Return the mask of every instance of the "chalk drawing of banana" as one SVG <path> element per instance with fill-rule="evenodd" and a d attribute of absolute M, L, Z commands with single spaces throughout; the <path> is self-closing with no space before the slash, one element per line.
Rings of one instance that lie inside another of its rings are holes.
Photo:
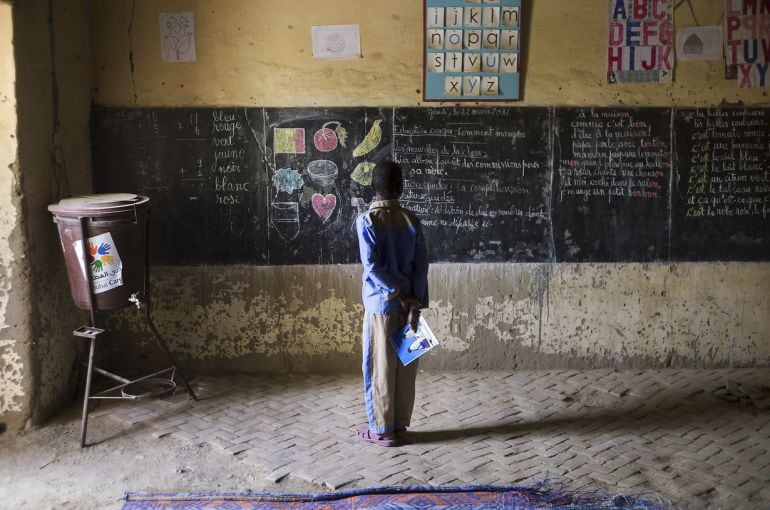
<path fill-rule="evenodd" d="M 364 156 L 374 150 L 379 145 L 382 135 L 381 122 L 383 121 L 379 119 L 375 120 L 369 131 L 361 143 L 354 149 L 353 154 L 354 157 Z"/>

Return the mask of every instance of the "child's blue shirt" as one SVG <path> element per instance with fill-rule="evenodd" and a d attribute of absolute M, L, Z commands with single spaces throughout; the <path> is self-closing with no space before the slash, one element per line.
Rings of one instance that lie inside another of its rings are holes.
<path fill-rule="evenodd" d="M 373 201 L 369 210 L 358 217 L 356 223 L 361 260 L 363 265 L 363 279 L 362 293 L 365 310 L 370 313 L 383 314 L 403 311 L 396 296 L 399 292 L 416 297 L 424 307 L 428 307 L 428 266 L 427 247 L 419 220 L 413 213 L 401 207 L 398 200 Z"/>

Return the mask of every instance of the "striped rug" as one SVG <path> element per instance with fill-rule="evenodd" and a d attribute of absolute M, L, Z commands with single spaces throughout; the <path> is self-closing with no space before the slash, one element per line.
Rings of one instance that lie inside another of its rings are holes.
<path fill-rule="evenodd" d="M 192 510 L 205 509 L 249 510 L 262 509 L 344 510 L 375 509 L 439 509 L 466 510 L 475 509 L 552 510 L 601 510 L 612 509 L 635 510 L 666 510 L 674 507 L 659 498 L 648 498 L 597 493 L 578 495 L 544 486 L 528 487 L 504 486 L 415 487 L 403 486 L 383 487 L 314 494 L 240 493 L 127 493 L 124 498 L 123 510 L 178 509 Z"/>

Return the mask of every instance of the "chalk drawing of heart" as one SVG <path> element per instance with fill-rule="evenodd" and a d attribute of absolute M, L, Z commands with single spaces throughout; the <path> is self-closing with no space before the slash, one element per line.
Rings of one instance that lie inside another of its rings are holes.
<path fill-rule="evenodd" d="M 314 210 L 323 221 L 327 221 L 335 209 L 337 204 L 337 198 L 335 195 L 329 194 L 325 196 L 318 193 L 312 194 L 312 206 Z"/>

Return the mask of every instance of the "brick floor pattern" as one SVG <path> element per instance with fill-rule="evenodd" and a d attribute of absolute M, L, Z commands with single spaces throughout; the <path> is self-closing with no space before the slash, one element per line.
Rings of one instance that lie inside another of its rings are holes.
<path fill-rule="evenodd" d="M 205 377 L 194 382 L 201 401 L 189 401 L 182 390 L 170 400 L 120 402 L 101 406 L 93 414 L 108 415 L 126 422 L 151 424 L 154 437 L 173 436 L 194 444 L 207 443 L 264 471 L 268 480 L 277 481 L 289 475 L 332 489 L 388 485 L 534 484 L 550 478 L 571 490 L 604 490 L 612 493 L 642 495 L 670 501 L 675 509 L 770 509 L 770 369 L 724 369 L 720 370 L 565 370 L 553 371 L 420 373 L 413 423 L 402 446 L 390 449 L 358 442 L 354 434 L 355 426 L 366 422 L 360 376 L 354 374 L 332 375 L 245 375 Z M 752 400 L 732 401 L 717 396 L 728 379 L 753 390 Z"/>

